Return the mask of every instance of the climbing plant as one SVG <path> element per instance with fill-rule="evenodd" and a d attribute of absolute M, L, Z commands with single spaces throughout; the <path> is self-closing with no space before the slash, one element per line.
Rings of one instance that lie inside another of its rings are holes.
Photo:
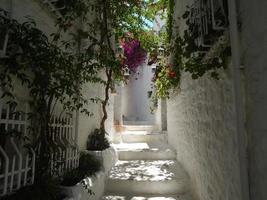
<path fill-rule="evenodd" d="M 133 0 L 120 1 L 112 0 L 111 1 L 103 0 L 94 2 L 94 4 L 87 3 L 88 5 L 82 7 L 89 8 L 93 7 L 96 11 L 96 16 L 97 16 L 93 22 L 87 24 L 87 27 L 83 29 L 84 35 L 86 35 L 90 40 L 91 45 L 85 50 L 89 51 L 98 48 L 99 50 L 96 56 L 97 63 L 99 63 L 99 70 L 103 69 L 106 76 L 104 81 L 105 89 L 105 97 L 101 101 L 103 113 L 103 117 L 100 123 L 100 129 L 105 129 L 105 123 L 107 116 L 106 106 L 108 105 L 109 97 L 109 91 L 114 83 L 114 78 L 119 81 L 124 79 L 123 74 L 123 70 L 125 64 L 131 68 L 136 69 L 138 65 L 145 61 L 147 53 L 154 50 L 158 44 L 158 36 L 154 33 L 150 31 L 149 23 L 153 21 L 155 17 L 163 8 L 165 1 L 162 0 L 158 1 L 151 0 L 147 1 L 141 0 L 137 1 Z M 118 56 L 120 41 L 124 41 L 123 47 L 125 60 L 122 60 L 120 56 Z M 85 13 L 84 18 L 85 20 L 91 10 L 89 9 Z M 96 37 L 97 32 L 101 37 Z M 76 12 L 75 9 L 71 12 Z"/>
<path fill-rule="evenodd" d="M 93 58 L 88 55 L 78 55 L 72 52 L 69 52 L 60 47 L 60 45 L 50 41 L 48 37 L 43 32 L 36 28 L 35 22 L 31 19 L 27 19 L 24 23 L 20 23 L 13 19 L 7 18 L 6 15 L 0 15 L 0 27 L 1 31 L 8 30 L 9 38 L 6 57 L 0 58 L 0 70 L 2 97 L 8 99 L 8 104 L 17 104 L 16 93 L 15 89 L 18 84 L 23 85 L 29 92 L 31 98 L 29 102 L 30 110 L 28 117 L 31 122 L 30 130 L 34 135 L 33 145 L 38 151 L 36 176 L 38 180 L 42 181 L 43 177 L 48 177 L 50 173 L 51 149 L 53 148 L 50 136 L 51 128 L 50 122 L 56 106 L 59 102 L 66 112 L 72 112 L 79 109 L 90 115 L 89 111 L 83 108 L 88 102 L 82 93 L 82 84 L 92 81 L 97 81 L 95 77 L 96 71 L 93 65 L 89 68 L 85 65 Z M 1 12 L 6 13 L 2 9 Z"/>
<path fill-rule="evenodd" d="M 157 57 L 159 46 L 164 46 L 164 41 L 168 34 L 162 33 L 158 35 L 151 30 L 151 24 L 158 15 L 165 16 L 165 7 L 169 7 L 168 15 L 169 21 L 171 21 L 174 5 L 174 1 L 158 0 L 142 0 L 137 1 L 133 0 L 121 1 L 112 0 L 90 1 L 77 0 L 79 1 L 66 1 L 62 12 L 62 17 L 57 20 L 58 31 L 52 34 L 52 41 L 35 27 L 34 21 L 30 20 L 25 23 L 20 24 L 14 20 L 9 21 L 5 18 L 1 18 L 2 28 L 8 27 L 10 33 L 9 54 L 7 59 L 1 59 L 1 63 L 4 67 L 1 74 L 2 78 L 2 87 L 4 92 L 4 96 L 12 96 L 13 81 L 12 77 L 16 76 L 25 86 L 29 88 L 33 100 L 31 103 L 34 110 L 38 111 L 39 115 L 32 117 L 36 120 L 35 124 L 39 124 L 38 121 L 44 123 L 39 131 L 44 138 L 40 140 L 45 142 L 50 138 L 45 138 L 45 133 L 49 131 L 49 121 L 55 106 L 58 102 L 62 104 L 65 110 L 73 111 L 78 109 L 90 115 L 89 111 L 82 107 L 89 102 L 84 97 L 82 93 L 82 85 L 87 82 L 96 82 L 104 85 L 105 91 L 104 99 L 92 99 L 92 101 L 101 102 L 103 114 L 99 128 L 105 132 L 105 122 L 108 117 L 106 107 L 109 101 L 109 92 L 115 81 L 119 81 L 124 80 L 123 73 L 123 65 L 117 53 L 117 46 L 120 40 L 130 33 L 134 41 L 138 41 L 138 45 L 142 46 L 149 56 Z M 162 64 L 159 68 L 156 81 L 158 88 L 166 89 L 178 82 L 179 76 L 179 72 L 176 67 L 180 66 L 175 64 L 171 67 L 165 68 L 166 64 Z M 99 74 L 100 70 L 106 75 L 103 79 Z M 144 61 L 145 55 L 143 51 L 140 61 Z M 71 37 L 67 40 L 63 38 L 67 34 Z M 163 83 L 166 75 L 169 82 Z M 30 71 L 34 76 L 29 76 L 26 72 Z M 170 49 L 164 48 L 169 53 Z M 171 32 L 172 28 L 166 29 Z M 79 27 L 79 23 L 84 24 Z M 167 23 L 171 26 L 172 22 Z M 171 35 L 169 32 L 169 40 Z"/>
<path fill-rule="evenodd" d="M 63 44 L 64 48 L 72 51 L 77 45 L 79 50 L 75 56 L 74 56 L 83 67 L 85 63 L 78 60 L 84 60 L 88 55 L 92 55 L 94 63 L 90 62 L 85 65 L 88 69 L 95 68 L 96 73 L 90 73 L 92 79 L 96 82 L 101 83 L 104 87 L 104 98 L 97 98 L 97 102 L 101 103 L 102 113 L 102 117 L 99 124 L 99 131 L 94 132 L 102 135 L 96 138 L 105 141 L 105 123 L 108 117 L 107 108 L 109 101 L 109 93 L 116 81 L 125 81 L 124 72 L 125 65 L 136 69 L 141 64 L 145 61 L 147 53 L 155 49 L 158 42 L 158 36 L 150 31 L 149 23 L 153 21 L 159 10 L 162 10 L 163 0 L 158 1 L 150 0 L 137 1 L 133 0 L 119 1 L 113 0 L 109 1 L 105 0 L 97 1 L 84 1 L 80 0 L 67 5 L 62 19 L 57 20 L 59 31 L 53 34 L 54 42 Z M 119 49 L 119 41 L 127 41 L 124 45 L 124 51 L 122 54 Z M 63 35 L 67 33 L 71 34 L 72 38 L 69 42 L 65 42 Z M 75 27 L 78 31 L 69 33 L 69 27 Z M 75 26 L 75 21 L 80 20 L 82 27 Z M 131 50 L 127 53 L 127 47 Z M 131 35 L 130 41 L 128 35 Z M 95 142 L 100 144 L 101 142 L 95 141 Z"/>
<path fill-rule="evenodd" d="M 227 59 L 230 55 L 230 50 L 227 32 L 221 31 L 215 31 L 209 36 L 213 42 L 213 47 L 208 49 L 197 44 L 196 40 L 199 36 L 198 30 L 199 28 L 197 23 L 196 25 L 193 19 L 192 21 L 192 16 L 193 8 L 189 7 L 182 16 L 182 19 L 186 22 L 187 28 L 183 32 L 177 35 L 173 35 L 172 31 L 173 27 L 173 2 L 170 0 L 169 4 L 167 28 L 169 39 L 171 38 L 170 45 L 167 43 L 165 43 L 165 54 L 164 58 L 160 61 L 158 65 L 158 69 L 154 79 L 156 87 L 156 95 L 160 98 L 168 98 L 171 90 L 177 88 L 180 82 L 180 77 L 181 71 L 189 72 L 193 79 L 197 79 L 201 77 L 205 74 L 209 73 L 211 77 L 215 79 L 219 79 L 218 69 L 223 68 L 224 70 L 227 66 Z M 170 62 L 166 57 L 170 56 L 170 51 L 173 56 Z M 169 62 L 173 63 L 170 66 Z"/>

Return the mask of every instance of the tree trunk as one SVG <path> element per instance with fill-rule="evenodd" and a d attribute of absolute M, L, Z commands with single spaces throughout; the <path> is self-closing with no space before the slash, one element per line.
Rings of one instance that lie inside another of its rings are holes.
<path fill-rule="evenodd" d="M 103 102 L 102 100 L 102 106 L 103 116 L 100 123 L 100 129 L 105 131 L 105 121 L 107 120 L 108 116 L 106 108 L 107 104 L 108 106 L 109 96 L 109 90 L 111 86 L 112 80 L 112 71 L 111 67 L 109 70 L 106 66 L 106 73 L 107 79 L 105 87 L 105 98 Z"/>

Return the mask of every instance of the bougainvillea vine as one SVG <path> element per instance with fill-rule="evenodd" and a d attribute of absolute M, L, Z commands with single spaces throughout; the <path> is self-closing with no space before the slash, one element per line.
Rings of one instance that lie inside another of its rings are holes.
<path fill-rule="evenodd" d="M 124 51 L 124 55 L 125 59 L 123 65 L 128 67 L 131 71 L 135 73 L 140 65 L 141 65 L 146 61 L 147 57 L 147 52 L 143 49 L 139 40 L 135 39 L 128 39 L 127 41 L 123 41 L 121 45 Z"/>

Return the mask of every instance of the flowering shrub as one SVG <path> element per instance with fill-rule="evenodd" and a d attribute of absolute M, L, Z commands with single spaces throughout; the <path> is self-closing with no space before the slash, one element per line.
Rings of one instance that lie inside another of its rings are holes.
<path fill-rule="evenodd" d="M 124 55 L 125 59 L 123 61 L 123 66 L 128 66 L 128 67 L 131 71 L 135 73 L 140 65 L 144 63 L 147 58 L 147 52 L 143 49 L 139 40 L 135 39 L 128 39 L 127 41 L 123 41 L 121 45 L 124 51 Z"/>
<path fill-rule="evenodd" d="M 174 88 L 178 86 L 180 81 L 180 74 L 179 69 L 178 69 L 174 66 L 170 64 L 166 65 L 161 64 L 161 65 L 158 66 L 155 75 L 152 80 L 155 82 L 156 89 L 156 93 L 157 97 L 162 98 L 168 98 L 169 96 L 170 89 Z"/>

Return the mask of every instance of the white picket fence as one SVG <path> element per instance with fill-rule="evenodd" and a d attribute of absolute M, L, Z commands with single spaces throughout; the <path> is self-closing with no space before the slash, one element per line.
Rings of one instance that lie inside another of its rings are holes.
<path fill-rule="evenodd" d="M 17 110 L 24 111 L 22 112 L 14 114 L 17 109 L 11 107 L 0 100 L 0 197 L 14 192 L 24 186 L 33 184 L 34 182 L 36 155 L 35 151 L 32 149 L 27 149 L 23 147 L 23 142 L 15 136 L 11 136 L 12 133 L 19 133 L 23 136 L 27 135 L 28 120 L 26 116 L 27 110 L 27 106 L 20 106 Z M 57 116 L 53 116 L 50 124 L 51 128 L 50 134 L 51 140 L 51 157 L 51 173 L 55 176 L 61 176 L 66 172 L 79 166 L 79 152 L 75 141 L 74 122 L 72 115 L 68 114 L 62 114 Z M 6 136 L 2 135 L 6 133 Z"/>
<path fill-rule="evenodd" d="M 77 168 L 79 164 L 79 154 L 77 145 L 74 138 L 75 138 L 74 131 L 74 121 L 72 115 L 68 114 L 64 114 L 64 115 L 57 116 L 53 116 L 51 122 L 51 127 L 50 136 L 52 140 L 57 148 L 52 150 L 53 152 L 51 156 L 51 173 L 57 176 L 60 176 L 64 174 L 64 172 Z"/>
<path fill-rule="evenodd" d="M 31 184 L 33 184 L 34 180 L 35 168 L 35 153 L 31 148 L 29 151 L 25 151 L 19 141 L 15 137 L 5 136 L 2 134 L 6 134 L 7 131 L 18 131 L 25 135 L 27 127 L 27 122 L 26 118 L 25 113 L 21 114 L 21 113 L 14 114 L 15 109 L 7 105 L 0 102 L 0 137 L 1 141 L 0 146 L 0 196 L 3 196 L 21 188 L 22 187 Z M 23 110 L 26 111 L 26 106 L 24 106 Z"/>

